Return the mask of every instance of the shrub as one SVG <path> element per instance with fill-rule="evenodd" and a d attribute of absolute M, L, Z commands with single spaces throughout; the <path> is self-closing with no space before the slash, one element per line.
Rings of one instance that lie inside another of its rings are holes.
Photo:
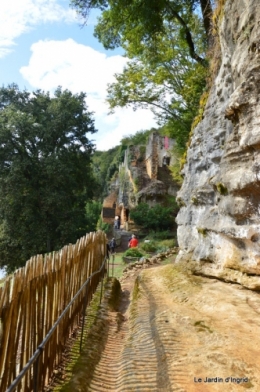
<path fill-rule="evenodd" d="M 145 255 L 137 248 L 129 248 L 128 251 L 127 249 L 123 255 L 123 257 L 141 257 Z"/>
<path fill-rule="evenodd" d="M 167 252 L 169 249 L 169 247 L 165 246 L 159 246 L 156 252 L 157 254 Z"/>
<path fill-rule="evenodd" d="M 172 239 L 173 235 L 173 233 L 171 231 L 167 230 L 163 231 L 151 231 L 149 234 L 149 239 L 152 238 L 152 239 L 161 240 Z"/>
<path fill-rule="evenodd" d="M 147 203 L 141 203 L 130 212 L 131 218 L 132 218 L 137 225 L 141 226 L 145 229 L 151 230 L 162 231 L 168 230 L 173 228 L 174 224 L 174 209 L 171 207 L 165 207 L 159 204 L 155 205 L 156 206 L 150 208 Z"/>
<path fill-rule="evenodd" d="M 156 243 L 153 241 L 149 241 L 151 242 L 146 242 L 140 245 L 142 250 L 146 252 L 155 252 L 157 249 Z"/>
<path fill-rule="evenodd" d="M 160 242 L 160 246 L 170 248 L 172 248 L 176 246 L 176 240 L 174 238 L 170 239 L 164 240 Z"/>
<path fill-rule="evenodd" d="M 105 233 L 109 233 L 111 230 L 111 225 L 105 222 L 103 222 L 101 217 L 100 217 L 97 224 L 97 230 L 101 230 L 105 232 Z"/>
<path fill-rule="evenodd" d="M 157 243 L 156 252 L 157 253 L 165 252 L 172 248 L 176 246 L 176 242 L 175 239 L 167 239 L 169 240 L 164 240 Z"/>

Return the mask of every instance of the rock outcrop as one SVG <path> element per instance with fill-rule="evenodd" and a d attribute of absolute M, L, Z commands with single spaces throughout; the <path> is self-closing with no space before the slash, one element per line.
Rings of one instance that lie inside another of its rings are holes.
<path fill-rule="evenodd" d="M 187 162 L 183 170 L 184 182 L 178 196 L 181 208 L 177 218 L 179 245 L 181 249 L 177 260 L 195 261 L 196 267 L 199 273 L 218 277 L 227 281 L 237 282 L 251 289 L 260 290 L 260 123 L 260 0 L 225 0 L 223 8 L 223 14 L 219 22 L 219 38 L 221 50 L 221 65 L 208 99 L 203 118 L 194 131 L 187 154 Z"/>

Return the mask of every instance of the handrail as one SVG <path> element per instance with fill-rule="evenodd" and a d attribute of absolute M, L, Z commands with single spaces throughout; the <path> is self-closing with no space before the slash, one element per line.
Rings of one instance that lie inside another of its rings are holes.
<path fill-rule="evenodd" d="M 44 339 L 38 347 L 30 359 L 24 367 L 19 374 L 11 384 L 5 392 L 13 392 L 16 387 L 18 386 L 22 379 L 26 374 L 33 364 L 38 360 L 40 356 L 43 352 L 46 345 L 56 329 L 58 325 L 71 306 L 84 289 L 88 284 L 93 277 L 98 274 L 101 273 L 105 266 L 107 259 L 106 256 L 99 270 L 95 272 L 88 278 L 75 295 L 70 302 L 65 308 L 50 330 L 49 331 Z M 38 391 L 38 365 L 33 373 L 34 385 L 33 391 L 36 392 Z"/>

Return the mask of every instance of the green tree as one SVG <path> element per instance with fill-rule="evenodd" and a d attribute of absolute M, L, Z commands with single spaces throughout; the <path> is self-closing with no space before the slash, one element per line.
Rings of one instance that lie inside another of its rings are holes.
<path fill-rule="evenodd" d="M 93 200 L 86 202 L 86 217 L 87 223 L 86 228 L 86 232 L 92 232 L 96 230 L 98 221 L 100 217 L 102 208 L 102 206 L 101 202 Z"/>
<path fill-rule="evenodd" d="M 170 37 L 175 32 L 171 32 L 168 36 L 158 37 L 156 45 L 152 48 L 148 48 L 143 45 L 142 52 L 137 58 L 130 60 L 121 74 L 116 74 L 116 83 L 108 85 L 108 93 L 107 100 L 112 111 L 117 107 L 124 107 L 131 106 L 135 109 L 140 108 L 150 108 L 156 116 L 159 125 L 169 124 L 168 128 L 171 129 L 170 136 L 176 139 L 179 147 L 183 149 L 188 138 L 192 122 L 198 110 L 200 97 L 205 86 L 207 69 L 192 60 L 189 56 L 187 50 L 181 41 Z M 198 30 L 198 37 L 201 37 Z M 199 30 L 201 26 L 197 24 Z"/>
<path fill-rule="evenodd" d="M 206 35 L 210 40 L 211 32 L 211 21 L 212 9 L 210 0 L 71 0 L 71 4 L 86 21 L 90 10 L 96 8 L 101 10 L 102 14 L 95 29 L 95 34 L 102 43 L 106 49 L 113 49 L 119 46 L 126 47 L 130 43 L 135 49 L 135 56 L 137 53 L 139 43 L 144 43 L 148 46 L 152 45 L 154 40 L 160 34 L 164 34 L 165 26 L 167 25 L 174 26 L 178 32 L 178 36 L 183 37 L 189 50 L 190 57 L 200 64 L 205 65 L 205 59 L 200 56 L 195 45 L 193 34 L 190 24 L 190 20 L 193 14 L 198 13 L 198 7 L 200 7 L 204 27 Z"/>
<path fill-rule="evenodd" d="M 121 139 L 121 143 L 123 146 L 138 145 L 146 145 L 149 136 L 152 132 L 156 130 L 156 129 L 153 128 L 149 130 L 144 130 L 138 131 L 134 134 L 132 135 L 128 135 L 124 137 Z"/>
<path fill-rule="evenodd" d="M 180 151 L 185 150 L 192 122 L 197 113 L 199 106 L 199 99 L 205 87 L 207 71 L 207 62 L 205 54 L 211 37 L 211 21 L 212 9 L 210 0 L 71 0 L 71 3 L 85 19 L 92 8 L 99 8 L 102 12 L 95 29 L 95 34 L 103 44 L 105 48 L 112 49 L 118 46 L 122 46 L 129 61 L 121 74 L 116 74 L 116 82 L 109 85 L 107 99 L 112 112 L 117 107 L 149 108 L 153 111 L 160 127 L 167 124 L 170 131 L 168 135 L 176 140 Z"/>
<path fill-rule="evenodd" d="M 7 265 L 9 270 L 21 266 L 32 255 L 51 251 L 59 248 L 69 242 L 75 242 L 78 237 L 85 234 L 87 221 L 85 210 L 85 206 L 87 199 L 92 197 L 93 183 L 93 178 L 91 166 L 91 155 L 93 151 L 93 145 L 86 135 L 95 131 L 92 115 L 87 109 L 84 93 L 74 95 L 69 91 L 58 88 L 52 97 L 47 93 L 39 90 L 31 94 L 25 91 L 20 91 L 15 84 L 6 88 L 2 87 L 0 91 L 0 218 L 1 222 L 0 239 L 0 266 Z"/>
<path fill-rule="evenodd" d="M 114 174 L 118 171 L 119 164 L 123 162 L 126 146 L 121 144 L 120 145 L 106 151 L 95 151 L 93 155 L 93 165 L 92 163 L 95 178 L 98 185 L 96 186 L 95 193 L 95 199 L 102 201 L 105 196 L 109 193 L 109 183 Z"/>
<path fill-rule="evenodd" d="M 150 231 L 162 231 L 169 230 L 173 229 L 176 209 L 172 207 L 165 207 L 162 205 L 158 204 L 150 208 L 147 203 L 140 203 L 138 206 L 131 210 L 130 215 L 136 224 Z"/>

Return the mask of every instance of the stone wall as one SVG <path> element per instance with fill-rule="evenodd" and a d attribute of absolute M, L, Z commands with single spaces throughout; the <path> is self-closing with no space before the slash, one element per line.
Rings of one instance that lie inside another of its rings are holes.
<path fill-rule="evenodd" d="M 156 178 L 157 174 L 157 164 L 156 166 L 157 158 L 157 149 L 155 146 L 156 137 L 156 133 L 153 132 L 150 136 L 146 147 L 146 154 L 145 158 L 146 162 L 146 168 L 148 176 L 152 179 L 152 178 Z"/>
<path fill-rule="evenodd" d="M 105 198 L 103 202 L 102 213 L 102 218 L 103 222 L 110 223 L 108 224 L 113 224 L 116 215 L 119 215 L 119 211 L 117 203 L 117 199 L 118 195 L 117 191 L 114 190 Z"/>
<path fill-rule="evenodd" d="M 145 156 L 147 175 L 152 179 L 158 179 L 158 168 L 163 166 L 165 163 L 163 158 L 167 158 L 167 165 L 172 165 L 175 159 L 172 153 L 172 151 L 175 145 L 175 140 L 161 136 L 157 132 L 153 132 L 150 136 L 146 148 L 146 156 Z"/>
<path fill-rule="evenodd" d="M 181 250 L 177 260 L 195 260 L 201 273 L 240 283 L 249 288 L 260 289 L 260 130 L 260 0 L 226 0 L 219 33 L 222 60 L 220 69 L 213 85 L 205 110 L 203 119 L 195 129 L 187 155 L 187 163 L 184 168 L 184 183 L 178 195 L 181 208 L 177 218 L 178 228 L 178 239 Z"/>

